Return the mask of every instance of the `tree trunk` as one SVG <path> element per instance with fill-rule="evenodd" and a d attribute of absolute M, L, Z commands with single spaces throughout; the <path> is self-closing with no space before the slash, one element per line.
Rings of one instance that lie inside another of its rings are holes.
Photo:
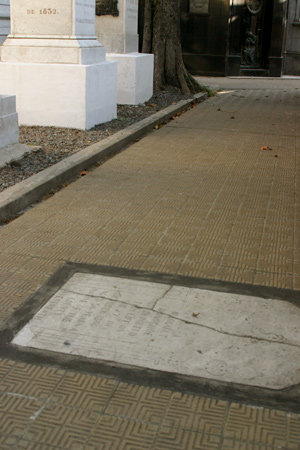
<path fill-rule="evenodd" d="M 143 44 L 143 52 L 148 53 L 152 52 L 154 55 L 154 89 L 159 89 L 168 84 L 180 88 L 183 93 L 198 92 L 200 87 L 196 81 L 189 75 L 184 65 L 182 54 L 180 28 L 180 0 L 145 0 L 145 14 Z"/>
<path fill-rule="evenodd" d="M 142 52 L 145 53 L 151 53 L 152 51 L 152 0 L 145 0 L 144 9 L 144 20 L 143 39 Z"/>

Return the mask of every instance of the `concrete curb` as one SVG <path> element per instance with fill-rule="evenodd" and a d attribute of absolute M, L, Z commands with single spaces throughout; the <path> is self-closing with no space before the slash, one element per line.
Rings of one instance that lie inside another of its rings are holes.
<path fill-rule="evenodd" d="M 160 125 L 178 113 L 184 110 L 194 104 L 200 103 L 208 97 L 208 93 L 199 93 L 192 98 L 187 100 L 183 100 L 178 103 L 156 113 L 149 117 L 134 124 L 123 130 L 68 157 L 56 164 L 5 190 L 4 192 L 0 193 L 0 222 L 8 220 L 33 203 L 39 200 L 45 195 L 68 181 L 72 178 L 79 175 L 81 171 L 87 169 L 96 163 L 119 152 L 126 146 L 153 129 L 156 125 Z"/>

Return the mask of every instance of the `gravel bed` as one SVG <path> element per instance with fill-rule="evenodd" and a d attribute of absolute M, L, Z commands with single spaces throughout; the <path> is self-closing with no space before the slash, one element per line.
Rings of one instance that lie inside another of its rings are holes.
<path fill-rule="evenodd" d="M 163 90 L 154 93 L 153 97 L 149 101 L 137 106 L 123 105 L 118 105 L 118 118 L 107 123 L 98 125 L 87 131 L 83 130 L 53 127 L 31 126 L 20 126 L 20 138 L 19 142 L 23 144 L 39 146 L 40 150 L 32 152 L 20 160 L 14 161 L 0 170 L 0 192 L 37 173 L 43 170 L 78 151 L 115 133 L 163 109 L 172 104 L 176 104 L 180 100 L 189 98 L 192 96 L 183 95 L 176 88 L 168 87 Z"/>

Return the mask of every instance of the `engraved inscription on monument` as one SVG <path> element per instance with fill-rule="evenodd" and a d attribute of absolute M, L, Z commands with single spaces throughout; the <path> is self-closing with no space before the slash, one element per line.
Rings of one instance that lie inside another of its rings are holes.
<path fill-rule="evenodd" d="M 45 1 L 37 0 L 22 0 L 22 6 L 18 1 L 11 4 L 12 14 L 12 35 L 20 37 L 45 37 L 57 37 L 62 36 L 67 37 L 75 35 L 82 36 L 94 36 L 95 32 L 95 0 L 49 0 Z"/>
<path fill-rule="evenodd" d="M 204 14 L 208 14 L 209 10 L 209 0 L 190 0 L 189 12 L 192 13 Z"/>
<path fill-rule="evenodd" d="M 65 11 L 60 0 L 53 0 L 45 2 L 42 2 L 38 0 L 24 0 L 21 5 L 15 1 L 11 5 L 12 19 L 11 23 L 13 35 L 22 36 L 36 36 L 47 35 L 68 34 L 71 30 L 67 23 L 67 18 L 68 12 Z"/>
<path fill-rule="evenodd" d="M 75 0 L 75 34 L 78 36 L 82 35 L 83 36 L 88 35 L 92 36 L 95 32 L 95 0 Z"/>
<path fill-rule="evenodd" d="M 299 329 L 300 309 L 286 302 L 226 293 L 97 275 L 76 273 L 46 304 L 14 338 L 13 344 L 96 359 L 180 374 L 276 389 L 294 385 L 300 382 L 300 336 L 292 330 Z"/>
<path fill-rule="evenodd" d="M 100 16 L 102 15 L 106 15 L 119 16 L 118 4 L 118 0 L 96 0 L 96 15 Z"/>
<path fill-rule="evenodd" d="M 59 10 L 58 12 L 57 9 L 53 8 L 43 8 L 38 10 L 32 9 L 27 9 L 27 13 L 28 15 L 30 14 L 34 15 L 36 14 L 45 15 L 49 15 L 53 14 L 54 15 L 59 14 Z"/>

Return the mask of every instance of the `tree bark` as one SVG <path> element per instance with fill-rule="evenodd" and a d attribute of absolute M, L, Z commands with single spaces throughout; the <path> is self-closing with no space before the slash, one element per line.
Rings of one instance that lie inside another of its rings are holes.
<path fill-rule="evenodd" d="M 145 0 L 145 14 L 143 44 L 142 52 L 154 54 L 154 89 L 159 89 L 168 84 L 180 88 L 183 93 L 188 93 L 200 91 L 200 86 L 188 73 L 184 65 L 182 54 L 180 26 L 180 0 Z"/>
<path fill-rule="evenodd" d="M 152 51 L 152 0 L 145 0 L 144 11 L 144 22 L 143 35 L 142 52 L 145 53 L 151 53 Z"/>

